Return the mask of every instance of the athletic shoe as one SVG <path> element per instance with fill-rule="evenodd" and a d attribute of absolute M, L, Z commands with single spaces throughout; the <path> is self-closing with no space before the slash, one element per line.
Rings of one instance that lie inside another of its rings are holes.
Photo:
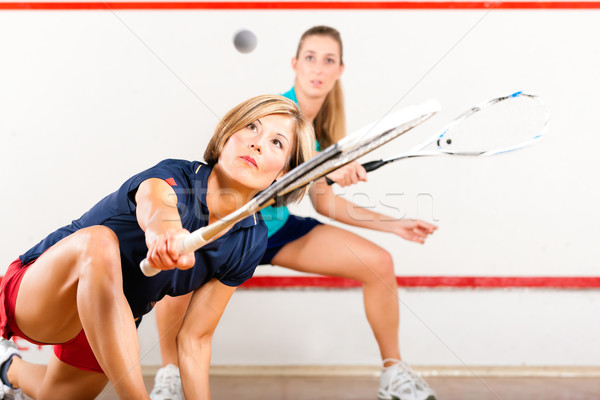
<path fill-rule="evenodd" d="M 3 385 L 2 391 L 0 394 L 0 399 L 5 400 L 24 400 L 24 398 L 21 389 L 13 389 L 6 385 Z"/>
<path fill-rule="evenodd" d="M 391 359 L 387 359 L 382 362 L 397 362 L 389 367 L 383 367 L 380 379 L 380 387 L 378 393 L 378 400 L 436 400 L 435 393 L 423 379 L 417 374 L 403 361 Z"/>
<path fill-rule="evenodd" d="M 150 394 L 151 400 L 183 400 L 183 393 L 180 375 L 178 367 L 172 364 L 168 364 L 167 366 L 160 368 L 155 377 L 155 384 L 153 389 Z"/>
<path fill-rule="evenodd" d="M 20 357 L 20 353 L 15 344 L 11 341 L 3 339 L 0 339 L 0 369 L 5 362 L 14 354 Z M 5 400 L 23 400 L 23 395 L 21 389 L 14 389 L 2 382 L 2 387 L 0 393 L 0 399 Z"/>

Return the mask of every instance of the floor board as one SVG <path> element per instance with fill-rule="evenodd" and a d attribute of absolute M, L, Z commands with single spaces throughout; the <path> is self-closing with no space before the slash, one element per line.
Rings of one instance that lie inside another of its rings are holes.
<path fill-rule="evenodd" d="M 376 398 L 378 379 L 371 377 L 267 377 L 213 376 L 211 380 L 211 392 L 213 400 L 237 399 L 244 400 L 322 400 L 328 399 L 361 400 Z M 600 400 L 600 378 L 474 378 L 436 377 L 426 379 L 436 391 L 439 400 L 533 400 L 537 399 L 550 400 Z M 117 400 L 115 393 L 107 388 L 96 400 Z M 146 387 L 150 390 L 153 383 L 152 377 L 145 377 Z"/>

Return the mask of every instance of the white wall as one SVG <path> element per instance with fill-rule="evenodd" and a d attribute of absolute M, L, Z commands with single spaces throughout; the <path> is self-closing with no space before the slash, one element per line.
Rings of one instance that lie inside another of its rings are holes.
<path fill-rule="evenodd" d="M 417 246 L 385 234 L 359 231 L 391 252 L 399 275 L 596 275 L 599 256 L 597 161 L 593 156 L 600 143 L 598 132 L 598 104 L 600 57 L 596 51 L 600 33 L 597 11 L 551 11 L 423 10 L 403 11 L 0 11 L 0 179 L 3 183 L 0 212 L 3 229 L 0 263 L 5 266 L 52 230 L 71 221 L 132 174 L 168 157 L 199 159 L 218 118 L 231 107 L 254 94 L 285 92 L 294 81 L 289 62 L 301 33 L 312 25 L 327 24 L 340 29 L 345 43 L 345 88 L 349 130 L 357 128 L 390 110 L 433 97 L 439 99 L 445 109 L 425 126 L 375 154 L 393 154 L 424 138 L 473 103 L 519 90 L 534 92 L 545 98 L 552 112 L 552 128 L 546 140 L 535 147 L 502 157 L 476 160 L 436 159 L 409 160 L 371 174 L 369 183 L 338 192 L 350 199 L 398 217 L 417 217 L 435 221 L 441 228 L 425 246 Z M 561 365 L 597 365 L 600 354 L 594 340 L 599 328 L 598 291 L 509 290 L 400 290 L 403 304 L 401 338 L 405 358 L 414 364 Z M 235 295 L 218 330 L 213 355 L 214 364 L 377 364 L 378 353 L 363 316 L 360 291 L 243 291 Z M 248 56 L 237 53 L 231 44 L 234 32 L 242 28 L 252 29 L 259 38 L 258 48 Z M 141 329 L 144 365 L 159 364 L 151 318 Z M 315 215 L 305 202 L 296 208 L 302 214 Z M 260 274 L 283 273 L 270 267 L 260 267 Z"/>

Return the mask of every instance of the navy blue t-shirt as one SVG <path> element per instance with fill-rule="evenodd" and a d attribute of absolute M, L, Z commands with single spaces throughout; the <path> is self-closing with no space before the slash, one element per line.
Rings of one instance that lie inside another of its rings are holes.
<path fill-rule="evenodd" d="M 65 237 L 83 228 L 96 225 L 102 225 L 112 229 L 118 238 L 121 256 L 124 292 L 135 317 L 142 316 L 151 310 L 154 302 L 158 301 L 166 295 L 175 296 L 182 295 L 194 291 L 214 277 L 227 286 L 239 286 L 253 275 L 255 269 L 265 252 L 267 240 L 267 229 L 261 218 L 255 214 L 237 223 L 224 235 L 195 252 L 196 261 L 193 268 L 186 270 L 176 269 L 162 272 L 152 277 L 145 277 L 140 270 L 139 263 L 147 254 L 144 231 L 139 226 L 136 216 L 135 194 L 140 184 L 147 179 L 156 178 L 162 179 L 171 185 L 177 196 L 177 206 L 183 227 L 191 232 L 207 224 L 209 212 L 206 203 L 207 182 L 212 168 L 200 162 L 179 160 L 164 160 L 155 166 L 130 178 L 115 192 L 104 198 L 80 218 L 54 232 L 24 254 L 20 258 L 24 265 L 39 257 L 44 251 Z"/>

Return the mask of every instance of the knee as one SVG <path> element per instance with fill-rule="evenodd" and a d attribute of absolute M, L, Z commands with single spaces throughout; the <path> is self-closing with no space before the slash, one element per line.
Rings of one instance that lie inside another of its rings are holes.
<path fill-rule="evenodd" d="M 99 225 L 92 226 L 82 229 L 78 232 L 82 237 L 84 242 L 91 247 L 96 247 L 100 249 L 104 250 L 116 247 L 118 248 L 118 239 L 115 233 L 109 228 L 105 226 Z"/>
<path fill-rule="evenodd" d="M 395 274 L 393 260 L 392 255 L 387 251 L 381 248 L 377 248 L 377 249 L 370 252 L 370 265 L 373 272 L 375 274 L 379 277 L 385 278 L 394 277 L 395 279 Z"/>
<path fill-rule="evenodd" d="M 120 256 L 118 239 L 115 233 L 110 229 L 104 226 L 99 225 L 82 229 L 77 232 L 80 252 L 79 256 L 82 267 L 94 266 L 94 268 L 120 268 Z"/>

